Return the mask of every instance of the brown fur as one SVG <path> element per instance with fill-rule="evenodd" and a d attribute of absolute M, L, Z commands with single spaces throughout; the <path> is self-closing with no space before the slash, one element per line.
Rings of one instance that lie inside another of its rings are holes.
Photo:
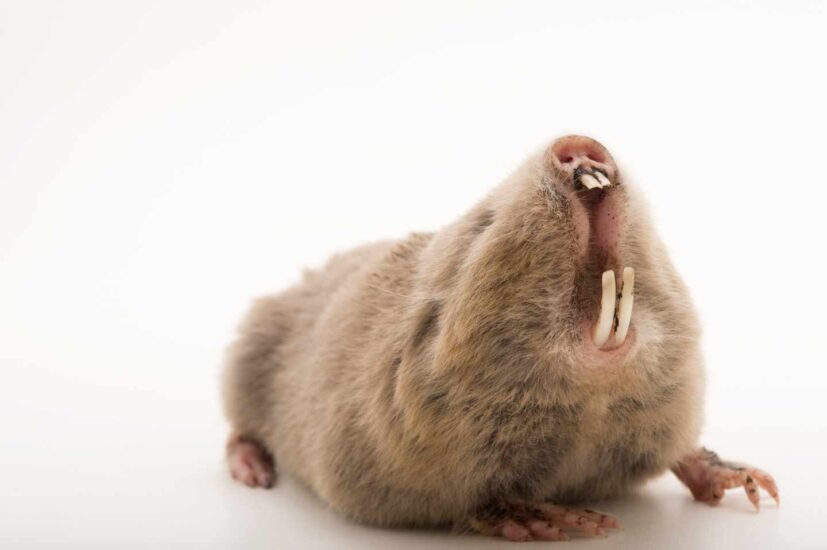
<path fill-rule="evenodd" d="M 599 265 L 577 253 L 569 198 L 555 190 L 554 175 L 540 152 L 459 220 L 435 234 L 415 234 L 400 242 L 375 244 L 334 257 L 323 270 L 305 273 L 303 282 L 281 294 L 257 300 L 230 352 L 224 384 L 226 410 L 235 432 L 260 442 L 274 455 L 277 466 L 303 481 L 335 509 L 356 520 L 381 525 L 462 525 L 487 503 L 504 497 L 561 502 L 609 497 L 668 469 L 696 446 L 702 406 L 703 371 L 698 348 L 698 324 L 687 293 L 653 231 L 641 200 L 627 184 L 617 189 L 626 203 L 624 238 L 618 251 L 622 264 L 636 267 L 635 338 L 622 364 L 605 367 L 590 365 L 584 355 L 581 327 L 599 297 Z"/>

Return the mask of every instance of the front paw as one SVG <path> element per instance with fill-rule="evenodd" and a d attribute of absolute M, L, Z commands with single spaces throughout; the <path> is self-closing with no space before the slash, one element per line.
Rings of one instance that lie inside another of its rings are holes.
<path fill-rule="evenodd" d="M 780 505 L 780 498 L 777 486 L 772 476 L 761 470 L 745 464 L 722 461 L 715 452 L 702 448 L 681 460 L 672 470 L 677 476 L 691 491 L 695 499 L 713 505 L 718 504 L 723 497 L 726 490 L 739 487 L 743 487 L 750 502 L 759 510 L 760 501 L 759 487 L 767 491 Z"/>

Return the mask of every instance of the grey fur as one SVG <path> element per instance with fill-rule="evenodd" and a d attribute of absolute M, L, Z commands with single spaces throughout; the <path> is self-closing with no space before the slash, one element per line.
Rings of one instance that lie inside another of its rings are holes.
<path fill-rule="evenodd" d="M 323 270 L 307 272 L 302 283 L 280 294 L 256 301 L 229 353 L 224 382 L 225 409 L 236 434 L 256 440 L 272 452 L 278 467 L 303 481 L 336 510 L 357 521 L 381 525 L 455 525 L 459 529 L 489 503 L 499 498 L 568 501 L 611 497 L 667 469 L 695 447 L 701 421 L 703 373 L 698 347 L 699 327 L 687 293 L 651 226 L 641 199 L 626 182 L 614 191 L 625 212 L 618 262 L 636 268 L 635 340 L 620 364 L 602 368 L 584 364 L 582 325 L 595 309 L 602 258 L 575 250 L 574 194 L 564 191 L 565 179 L 549 167 L 547 151 L 534 156 L 467 214 L 436 234 L 415 234 L 400 242 L 374 244 L 334 257 Z"/>

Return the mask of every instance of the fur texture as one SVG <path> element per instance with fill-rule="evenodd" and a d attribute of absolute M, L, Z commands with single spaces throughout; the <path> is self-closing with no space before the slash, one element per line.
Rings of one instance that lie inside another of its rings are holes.
<path fill-rule="evenodd" d="M 225 409 L 236 435 L 260 442 L 272 454 L 278 467 L 303 481 L 336 510 L 357 521 L 383 525 L 466 525 L 483 507 L 498 499 L 563 502 L 608 498 L 668 469 L 697 446 L 703 400 L 703 372 L 699 350 L 699 329 L 690 299 L 650 224 L 643 201 L 626 182 L 611 191 L 621 217 L 613 263 L 635 267 L 637 278 L 632 335 L 621 355 L 594 350 L 584 329 L 593 318 L 600 299 L 600 276 L 608 259 L 578 234 L 575 193 L 566 191 L 565 177 L 550 166 L 551 148 L 530 157 L 521 168 L 455 223 L 434 234 L 414 234 L 404 240 L 371 245 L 334 257 L 323 270 L 307 272 L 300 284 L 276 296 L 256 301 L 229 353 L 224 382 Z"/>

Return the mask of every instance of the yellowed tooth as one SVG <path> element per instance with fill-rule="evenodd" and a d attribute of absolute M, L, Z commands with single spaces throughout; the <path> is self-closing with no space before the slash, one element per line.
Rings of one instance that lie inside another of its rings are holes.
<path fill-rule="evenodd" d="M 581 183 L 589 189 L 602 188 L 602 184 L 593 176 L 589 174 L 583 174 L 580 179 Z"/>
<path fill-rule="evenodd" d="M 609 179 L 602 173 L 598 171 L 595 171 L 596 178 L 597 178 L 602 185 L 603 187 L 607 187 L 611 186 L 611 183 Z"/>
<path fill-rule="evenodd" d="M 612 324 L 614 316 L 616 297 L 616 290 L 615 275 L 613 270 L 607 270 L 602 275 L 602 292 L 600 312 L 593 336 L 595 345 L 601 348 L 606 342 L 611 332 Z"/>
<path fill-rule="evenodd" d="M 618 325 L 615 335 L 615 342 L 619 345 L 625 342 L 630 324 L 634 300 L 634 295 L 635 273 L 633 268 L 626 267 L 623 272 L 620 302 L 618 308 Z"/>

